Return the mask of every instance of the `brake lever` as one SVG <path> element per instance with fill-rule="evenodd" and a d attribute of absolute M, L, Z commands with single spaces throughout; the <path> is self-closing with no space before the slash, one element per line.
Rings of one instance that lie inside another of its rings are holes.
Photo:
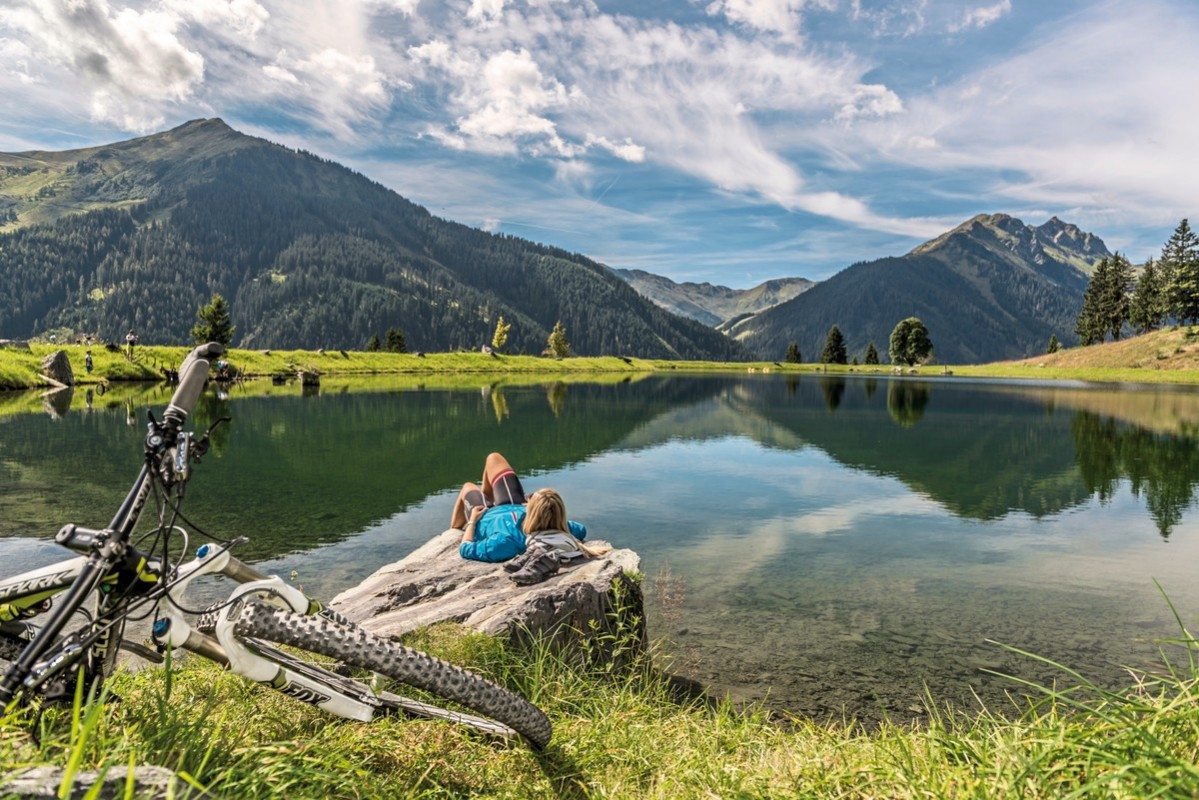
<path fill-rule="evenodd" d="M 193 458 L 198 462 L 201 456 L 205 455 L 210 450 L 210 435 L 220 424 L 231 422 L 231 417 L 227 416 L 223 416 L 216 419 L 204 432 L 193 445 Z"/>

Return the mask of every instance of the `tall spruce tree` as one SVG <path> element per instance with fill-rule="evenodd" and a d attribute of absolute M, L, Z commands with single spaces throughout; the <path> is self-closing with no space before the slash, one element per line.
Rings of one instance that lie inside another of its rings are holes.
<path fill-rule="evenodd" d="M 386 336 L 386 349 L 391 352 L 400 353 L 406 353 L 407 349 L 404 335 L 401 329 L 392 327 L 388 329 Z"/>
<path fill-rule="evenodd" d="M 1048 342 L 1046 350 L 1046 354 L 1052 354 L 1058 352 L 1061 348 L 1060 343 L 1055 334 L 1052 334 Z"/>
<path fill-rule="evenodd" d="M 820 361 L 826 364 L 848 364 L 848 356 L 844 338 L 838 326 L 834 324 L 829 330 Z"/>
<path fill-rule="evenodd" d="M 864 360 L 864 364 L 869 365 L 879 365 L 879 354 L 873 341 L 870 341 L 866 350 Z"/>
<path fill-rule="evenodd" d="M 798 364 L 802 362 L 802 355 L 799 347 L 796 342 L 791 342 L 787 348 L 784 359 L 788 363 Z"/>
<path fill-rule="evenodd" d="M 1162 283 L 1160 270 L 1156 262 L 1151 258 L 1146 263 L 1138 280 L 1130 303 L 1129 316 L 1130 323 L 1137 332 L 1142 334 L 1161 327 L 1167 315 L 1168 311 L 1165 288 Z"/>
<path fill-rule="evenodd" d="M 1106 323 L 1103 308 L 1103 299 L 1111 268 L 1109 258 L 1105 257 L 1097 264 L 1084 293 L 1083 304 L 1077 319 L 1075 331 L 1084 347 L 1104 341 L 1106 331 Z"/>
<path fill-rule="evenodd" d="M 1111 258 L 1105 282 L 1101 289 L 1101 303 L 1103 327 L 1104 333 L 1110 333 L 1114 341 L 1118 341 L 1121 337 L 1124 325 L 1128 322 L 1130 314 L 1130 302 L 1134 279 L 1131 262 L 1117 251 Z"/>
<path fill-rule="evenodd" d="M 1184 218 L 1164 246 L 1161 257 L 1162 272 L 1169 275 L 1168 292 L 1170 311 L 1179 321 L 1193 324 L 1199 320 L 1199 239 L 1189 225 L 1188 220 Z"/>
<path fill-rule="evenodd" d="M 229 345 L 232 340 L 236 327 L 231 324 L 231 313 L 228 303 L 220 293 L 214 293 L 209 304 L 198 309 L 198 321 L 194 326 L 191 332 L 193 340 L 196 344 L 202 344 L 208 342 L 218 342 L 224 345 Z"/>

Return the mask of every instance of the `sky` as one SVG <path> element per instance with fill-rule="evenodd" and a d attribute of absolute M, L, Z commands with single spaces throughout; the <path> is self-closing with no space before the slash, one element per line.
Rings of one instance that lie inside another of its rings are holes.
<path fill-rule="evenodd" d="M 780 276 L 824 279 L 855 262 L 900 254 L 980 213 L 1009 213 L 1035 226 L 1055 215 L 1097 235 L 1138 263 L 1156 254 L 1183 217 L 1199 218 L 1199 0 L 303 0 L 1 0 L 0 5 L 0 151 L 59 150 L 99 145 L 164 130 L 197 118 L 220 117 L 237 130 L 342 162 L 446 219 L 580 252 L 613 267 L 643 269 L 673 279 L 747 288 Z"/>

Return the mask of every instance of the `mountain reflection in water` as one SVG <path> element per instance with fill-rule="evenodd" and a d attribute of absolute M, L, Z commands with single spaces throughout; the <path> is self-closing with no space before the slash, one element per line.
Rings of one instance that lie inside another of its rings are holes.
<path fill-rule="evenodd" d="M 1003 704 L 1005 690 L 1017 690 L 991 670 L 1052 683 L 1052 669 L 987 643 L 996 640 L 1072 665 L 1097 681 L 1123 685 L 1122 665 L 1153 659 L 1157 639 L 1177 633 L 1154 579 L 1181 609 L 1198 608 L 1187 569 L 1199 547 L 1194 502 L 1199 473 L 1199 393 L 1175 389 L 969 382 L 952 379 L 760 374 L 644 378 L 603 383 L 518 383 L 506 378 L 443 387 L 414 380 L 326 382 L 315 395 L 293 387 L 233 387 L 225 398 L 207 392 L 197 413 L 197 427 L 228 414 L 189 492 L 188 516 L 216 534 L 251 536 L 241 555 L 277 570 L 298 570 L 309 590 L 330 595 L 399 557 L 442 528 L 460 482 L 477 479 L 486 452 L 504 451 L 534 487 L 554 484 L 595 534 L 642 554 L 652 631 L 673 655 L 675 668 L 740 697 L 816 715 L 848 713 L 863 719 L 920 717 L 925 685 L 938 700 L 972 708 L 976 696 Z M 138 468 L 146 408 L 162 409 L 167 389 L 117 386 L 105 394 L 0 394 L 0 560 L 24 569 L 56 556 L 48 541 L 63 522 L 103 526 Z"/>

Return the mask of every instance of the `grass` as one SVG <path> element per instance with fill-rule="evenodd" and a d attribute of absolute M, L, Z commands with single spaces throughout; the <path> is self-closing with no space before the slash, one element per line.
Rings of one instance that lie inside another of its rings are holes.
<path fill-rule="evenodd" d="M 678 699 L 668 678 L 645 657 L 621 672 L 602 660 L 572 658 L 541 645 L 519 653 L 492 639 L 447 625 L 415 633 L 408 643 L 477 671 L 521 692 L 547 711 L 555 726 L 554 740 L 544 753 L 535 753 L 522 743 L 497 741 L 445 723 L 391 719 L 365 724 L 339 720 L 202 663 L 119 674 L 110 684 L 113 695 L 104 703 L 46 710 L 39 718 L 27 710 L 0 717 L 0 771 L 42 763 L 86 769 L 118 768 L 130 763 L 162 765 L 225 797 L 354 798 L 662 798 L 1101 798 L 1194 797 L 1199 788 L 1199 674 L 1196 641 L 1185 631 L 1178 641 L 1185 658 L 1156 674 L 1133 674 L 1126 692 L 1107 692 L 1063 668 L 1061 686 L 1023 687 L 1039 698 L 1018 715 L 984 712 L 971 716 L 939 711 L 930 697 L 931 722 L 919 728 L 887 724 L 868 732 L 850 724 L 774 718 L 758 708 L 738 709 L 727 703 Z"/>
<path fill-rule="evenodd" d="M 252 377 L 279 375 L 294 377 L 298 370 L 316 371 L 323 377 L 470 375 L 534 376 L 556 379 L 587 375 L 629 376 L 661 372 L 761 372 L 890 375 L 893 367 L 748 362 L 677 361 L 618 357 L 573 357 L 561 360 L 533 356 L 492 355 L 470 352 L 417 354 L 372 353 L 357 351 L 267 351 L 232 349 L 227 358 L 240 373 Z M 1178 327 L 1101 345 L 1074 348 L 1028 359 L 979 365 L 926 365 L 914 369 L 918 376 L 933 377 L 949 374 L 959 377 L 1129 383 L 1199 384 L 1199 328 Z M 162 368 L 177 368 L 189 348 L 162 346 L 138 346 L 134 362 L 98 346 L 91 347 L 96 369 L 91 377 L 83 373 L 84 346 L 37 343 L 28 351 L 0 348 L 0 389 L 32 388 L 49 385 L 40 375 L 41 358 L 59 348 L 67 352 L 80 385 L 119 381 L 154 381 L 163 379 Z"/>

